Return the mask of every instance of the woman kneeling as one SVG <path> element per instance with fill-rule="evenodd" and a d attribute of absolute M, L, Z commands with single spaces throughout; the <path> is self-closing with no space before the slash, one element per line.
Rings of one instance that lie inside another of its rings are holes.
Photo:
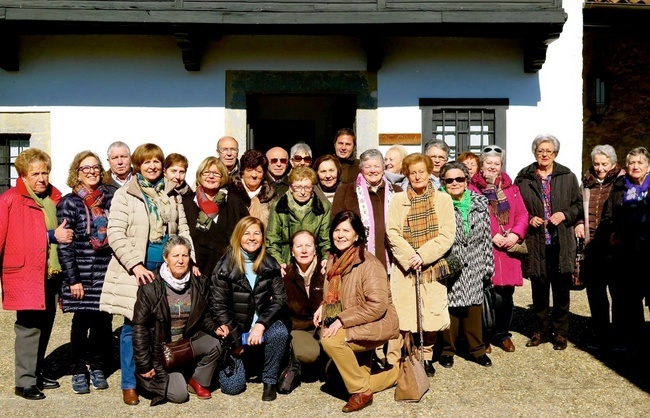
<path fill-rule="evenodd" d="M 360 410 L 372 402 L 374 392 L 382 391 L 395 385 L 398 373 L 398 367 L 389 367 L 378 373 L 371 374 L 372 355 L 376 347 L 383 346 L 388 340 L 399 337 L 399 326 L 397 314 L 391 298 L 386 270 L 382 263 L 364 248 L 366 239 L 364 226 L 359 216 L 351 211 L 342 211 L 334 217 L 330 231 L 333 255 L 329 256 L 327 278 L 324 287 L 324 302 L 314 315 L 314 324 L 319 327 L 322 321 L 321 343 L 324 350 L 330 357 L 338 369 L 348 391 L 352 396 L 342 410 L 347 413 Z"/>
<path fill-rule="evenodd" d="M 221 341 L 215 336 L 214 331 L 217 327 L 206 314 L 208 303 L 208 285 L 206 276 L 195 277 L 190 268 L 190 255 L 191 242 L 186 238 L 172 234 L 163 247 L 163 256 L 164 262 L 156 272 L 156 279 L 149 283 L 139 287 L 133 315 L 133 339 L 134 357 L 137 371 L 136 378 L 139 388 L 150 394 L 152 406 L 168 401 L 175 403 L 186 402 L 189 398 L 188 390 L 202 399 L 212 398 L 208 389 L 222 352 Z M 189 338 L 193 354 L 198 363 L 188 364 L 187 370 L 168 372 L 163 368 L 163 343 L 175 342 L 182 338 Z M 192 376 L 186 383 L 185 375 Z"/>

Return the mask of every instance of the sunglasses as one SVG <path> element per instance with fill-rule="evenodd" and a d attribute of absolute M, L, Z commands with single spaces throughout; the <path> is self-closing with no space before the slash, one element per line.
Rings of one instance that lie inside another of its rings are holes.
<path fill-rule="evenodd" d="M 303 157 L 299 155 L 294 155 L 292 159 L 296 162 L 300 162 L 304 160 L 304 161 L 306 164 L 310 164 L 312 160 L 312 157 L 308 156 Z"/>
<path fill-rule="evenodd" d="M 457 177 L 455 178 L 445 178 L 444 181 L 446 184 L 450 185 L 455 182 L 459 183 L 463 183 L 466 182 L 466 178 L 464 177 Z"/>
<path fill-rule="evenodd" d="M 286 158 L 271 158 L 270 161 L 271 164 L 277 164 L 278 162 L 285 165 L 288 163 L 288 159 Z"/>
<path fill-rule="evenodd" d="M 485 153 L 491 152 L 495 152 L 499 154 L 500 154 L 504 151 L 501 148 L 495 145 L 491 145 L 493 146 L 488 146 L 484 148 L 482 152 Z"/>

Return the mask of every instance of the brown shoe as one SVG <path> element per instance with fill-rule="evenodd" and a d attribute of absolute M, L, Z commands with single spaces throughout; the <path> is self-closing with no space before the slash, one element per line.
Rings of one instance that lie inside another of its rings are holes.
<path fill-rule="evenodd" d="M 487 354 L 491 354 L 492 352 L 491 344 L 486 344 L 485 347 L 485 353 Z"/>
<path fill-rule="evenodd" d="M 371 404 L 373 400 L 373 394 L 371 390 L 367 390 L 366 392 L 360 393 L 356 393 L 352 395 L 346 405 L 342 408 L 342 412 L 352 412 L 360 410 L 367 406 Z"/>
<path fill-rule="evenodd" d="M 567 339 L 565 336 L 561 335 L 557 335 L 554 340 L 553 343 L 553 348 L 556 350 L 563 350 L 567 348 Z"/>
<path fill-rule="evenodd" d="M 531 338 L 526 344 L 526 347 L 536 347 L 544 343 L 547 343 L 548 341 L 545 334 L 541 332 L 535 332 Z"/>
<path fill-rule="evenodd" d="M 515 350 L 515 346 L 511 339 L 509 338 L 505 340 L 504 340 L 497 344 L 503 351 L 508 352 L 514 352 Z"/>
<path fill-rule="evenodd" d="M 137 392 L 135 389 L 129 389 L 121 391 L 123 392 L 123 400 L 125 404 L 130 405 L 135 405 L 139 404 L 139 400 Z"/>

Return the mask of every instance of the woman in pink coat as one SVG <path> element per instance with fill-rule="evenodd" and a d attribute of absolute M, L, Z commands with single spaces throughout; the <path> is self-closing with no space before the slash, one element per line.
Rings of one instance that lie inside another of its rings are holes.
<path fill-rule="evenodd" d="M 505 150 L 495 145 L 491 145 L 484 148 L 480 156 L 481 168 L 479 172 L 472 177 L 472 185 L 489 200 L 489 208 L 494 260 L 494 275 L 492 279 L 497 298 L 495 327 L 491 336 L 485 336 L 485 342 L 492 343 L 507 352 L 515 352 L 515 346 L 511 339 L 509 329 L 512 321 L 514 308 L 513 299 L 514 287 L 523 285 L 521 262 L 522 249 L 521 245 L 526 235 L 528 223 L 528 213 L 518 188 L 512 182 L 508 175 L 502 171 L 505 155 Z"/>

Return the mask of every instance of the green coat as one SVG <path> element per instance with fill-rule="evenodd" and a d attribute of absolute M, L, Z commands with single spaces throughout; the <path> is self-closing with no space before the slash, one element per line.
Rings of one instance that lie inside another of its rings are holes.
<path fill-rule="evenodd" d="M 295 232 L 302 230 L 309 230 L 316 238 L 317 256 L 321 259 L 327 259 L 327 252 L 331 245 L 329 236 L 331 217 L 330 213 L 331 207 L 328 202 L 324 202 L 312 193 L 311 200 L 306 204 L 311 205 L 311 210 L 300 222 L 291 210 L 288 203 L 288 194 L 286 194 L 272 205 L 267 228 L 266 243 L 268 253 L 281 264 L 289 264 L 291 260 L 290 239 Z"/>

